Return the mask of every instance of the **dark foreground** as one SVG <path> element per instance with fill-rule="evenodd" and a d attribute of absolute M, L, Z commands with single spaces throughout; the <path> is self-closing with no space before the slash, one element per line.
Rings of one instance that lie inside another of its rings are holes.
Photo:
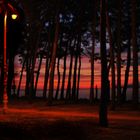
<path fill-rule="evenodd" d="M 70 105 L 60 105 L 48 107 L 45 102 L 41 102 L 31 103 L 23 101 L 25 102 L 18 102 L 10 103 L 8 113 L 4 115 L 0 111 L 0 140 L 140 140 L 140 111 L 134 111 L 131 109 L 121 108 L 114 112 L 109 111 L 109 128 L 101 128 L 98 124 L 98 109 L 97 105 L 95 106 L 91 106 L 86 104 Z"/>

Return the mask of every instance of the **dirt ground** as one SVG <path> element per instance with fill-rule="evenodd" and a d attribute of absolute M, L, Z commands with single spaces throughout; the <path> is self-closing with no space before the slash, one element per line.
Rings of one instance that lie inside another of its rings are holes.
<path fill-rule="evenodd" d="M 109 125 L 106 129 L 99 126 L 98 121 L 98 105 L 79 104 L 71 105 L 73 104 L 66 105 L 60 104 L 62 105 L 47 106 L 45 101 L 42 102 L 38 101 L 34 102 L 20 101 L 15 102 L 10 102 L 8 112 L 5 114 L 2 113 L 2 106 L 0 106 L 0 140 L 125 140 L 140 140 L 140 111 L 135 111 L 129 107 L 121 107 L 114 111 L 108 111 Z"/>

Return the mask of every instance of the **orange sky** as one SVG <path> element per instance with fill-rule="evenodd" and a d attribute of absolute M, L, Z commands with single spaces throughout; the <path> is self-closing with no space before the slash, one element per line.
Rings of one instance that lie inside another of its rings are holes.
<path fill-rule="evenodd" d="M 89 58 L 87 58 L 83 57 L 82 60 L 81 73 L 80 88 L 84 89 L 89 88 L 90 88 L 90 65 Z M 99 62 L 95 62 L 95 85 L 94 83 L 95 87 L 97 85 L 99 89 L 100 87 L 100 64 Z M 43 87 L 44 78 L 45 68 L 45 62 L 44 60 L 41 68 L 40 78 L 39 76 L 39 78 L 38 89 L 42 89 Z M 67 87 L 67 80 L 69 71 L 68 67 L 69 69 L 69 59 L 67 59 L 67 65 L 66 78 L 65 87 Z M 122 78 L 122 83 L 123 85 L 124 77 L 125 68 L 126 67 L 122 68 L 122 75 L 121 80 Z M 130 73 L 129 84 L 133 83 L 132 82 L 132 68 L 131 66 Z M 62 76 L 63 70 L 63 62 L 61 59 L 60 66 L 60 70 Z M 57 73 L 55 70 L 55 78 L 54 83 L 56 89 L 57 83 Z M 20 72 L 20 64 L 16 63 L 15 66 L 16 64 L 16 71 Z M 22 82 L 22 87 L 24 87 L 25 83 L 25 71 L 24 74 Z M 16 79 L 16 84 L 18 84 L 19 78 L 18 76 Z M 38 66 L 38 61 L 37 64 Z M 140 69 L 140 66 L 139 67 Z"/>

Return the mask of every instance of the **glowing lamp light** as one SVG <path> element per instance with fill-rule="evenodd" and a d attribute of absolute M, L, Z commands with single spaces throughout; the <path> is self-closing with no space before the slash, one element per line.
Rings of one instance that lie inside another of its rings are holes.
<path fill-rule="evenodd" d="M 12 14 L 11 16 L 13 20 L 17 19 L 18 15 L 16 14 Z"/>

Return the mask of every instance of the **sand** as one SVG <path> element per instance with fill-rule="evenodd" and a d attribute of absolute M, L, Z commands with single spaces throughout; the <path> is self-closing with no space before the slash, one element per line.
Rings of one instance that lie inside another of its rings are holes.
<path fill-rule="evenodd" d="M 109 125 L 107 128 L 100 127 L 98 121 L 98 105 L 90 105 L 86 103 L 74 104 L 75 105 L 70 104 L 68 105 L 60 104 L 51 106 L 51 107 L 47 106 L 46 101 L 42 101 L 38 100 L 34 102 L 23 101 L 13 101 L 8 104 L 9 108 L 6 114 L 2 114 L 2 106 L 0 106 L 0 140 L 140 140 L 140 111 L 134 111 L 131 107 L 127 105 L 119 108 L 115 111 L 108 111 Z"/>

